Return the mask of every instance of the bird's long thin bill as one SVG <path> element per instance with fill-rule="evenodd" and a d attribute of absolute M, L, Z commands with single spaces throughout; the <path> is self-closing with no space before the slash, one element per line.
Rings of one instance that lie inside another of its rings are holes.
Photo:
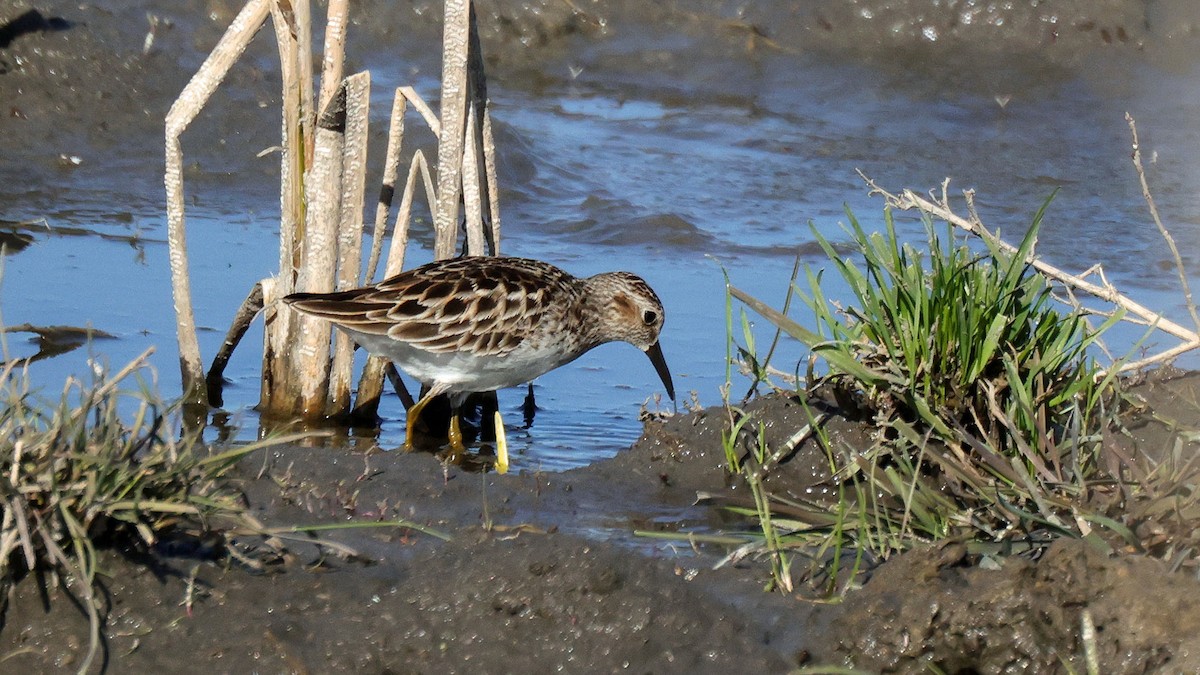
<path fill-rule="evenodd" d="M 645 352 L 654 366 L 671 400 L 675 401 L 675 396 L 672 378 L 659 344 L 657 342 L 648 347 Z"/>

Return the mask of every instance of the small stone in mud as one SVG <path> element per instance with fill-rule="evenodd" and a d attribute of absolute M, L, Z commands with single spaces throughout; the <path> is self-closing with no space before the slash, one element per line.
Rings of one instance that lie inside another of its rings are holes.
<path fill-rule="evenodd" d="M 497 594 L 493 599 L 492 608 L 497 612 L 502 612 L 512 616 L 517 616 L 523 614 L 529 607 L 525 600 L 510 595 L 506 593 Z"/>
<path fill-rule="evenodd" d="M 589 590 L 599 595 L 605 595 L 613 592 L 619 589 L 622 585 L 622 579 L 620 574 L 614 568 L 606 568 L 589 576 L 589 581 L 588 586 Z"/>

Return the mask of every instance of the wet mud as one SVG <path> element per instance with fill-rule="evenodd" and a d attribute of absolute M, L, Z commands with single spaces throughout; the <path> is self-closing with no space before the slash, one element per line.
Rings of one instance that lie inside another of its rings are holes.
<path fill-rule="evenodd" d="M 106 652 L 111 672 L 607 672 L 785 672 L 802 665 L 849 665 L 870 672 L 927 672 L 931 665 L 949 673 L 1084 672 L 1090 647 L 1104 673 L 1190 672 L 1197 669 L 1200 581 L 1136 554 L 1108 557 L 1081 541 L 1060 540 L 1034 561 L 1020 556 L 993 558 L 986 567 L 956 544 L 914 550 L 872 567 L 864 585 L 831 605 L 812 592 L 768 593 L 769 564 L 752 558 L 714 568 L 728 551 L 718 545 L 690 545 L 685 535 L 745 527 L 719 509 L 696 504 L 697 492 L 739 491 L 724 470 L 720 437 L 726 413 L 716 408 L 648 422 L 644 439 L 613 459 L 563 473 L 481 474 L 443 467 L 429 453 L 354 453 L 342 448 L 283 446 L 244 461 L 238 478 L 256 515 L 267 525 L 358 524 L 405 519 L 449 536 L 450 541 L 398 527 L 336 530 L 322 535 L 357 549 L 360 558 L 346 560 L 297 541 L 263 573 L 190 556 L 105 554 L 103 584 L 107 603 Z M 76 665 L 86 649 L 86 619 L 61 591 L 42 592 L 33 578 L 17 584 L 8 602 L 0 644 L 6 667 L 39 671 Z M 1147 388 L 1148 402 L 1168 414 L 1193 411 L 1200 376 L 1188 375 Z M 755 413 L 773 430 L 794 430 L 798 403 L 777 395 L 754 402 Z M 1165 424 L 1143 426 L 1139 446 L 1150 452 L 1174 441 Z M 780 473 L 809 474 L 804 447 Z M 845 439 L 862 433 L 851 423 L 834 418 L 830 428 Z M 635 531 L 681 533 L 671 540 L 635 535 Z M 1095 637 L 1083 638 L 1087 621 Z"/>
<path fill-rule="evenodd" d="M 1109 558 L 1076 541 L 1060 541 L 1036 561 L 1014 556 L 986 569 L 954 547 L 915 550 L 875 566 L 865 584 L 834 605 L 765 591 L 770 566 L 752 558 L 714 570 L 725 549 L 636 535 L 634 531 L 711 532 L 739 525 L 720 510 L 696 503 L 697 492 L 738 492 L 724 469 L 721 408 L 648 421 L 643 439 L 616 457 L 563 473 L 477 474 L 442 466 L 428 454 L 368 453 L 329 447 L 282 447 L 245 461 L 238 477 L 256 514 L 268 525 L 360 523 L 403 518 L 448 534 L 451 541 L 396 527 L 337 530 L 325 535 L 358 549 L 363 558 L 345 561 L 300 542 L 266 573 L 165 551 L 153 557 L 104 553 L 105 661 L 108 672 L 786 672 L 801 665 L 850 665 L 870 672 L 1086 672 L 1089 644 L 1103 673 L 1195 672 L 1200 669 L 1200 582 L 1136 554 Z M 1052 22 L 1037 2 L 1024 14 L 997 18 L 993 3 L 967 3 L 977 21 L 937 24 L 946 39 L 933 47 L 920 39 L 930 22 L 915 20 L 929 3 L 875 3 L 899 17 L 886 42 L 855 40 L 867 3 L 756 3 L 739 12 L 720 3 L 498 3 L 488 8 L 485 39 L 495 73 L 531 90 L 569 63 L 614 73 L 614 83 L 643 77 L 646 87 L 674 87 L 681 69 L 718 69 L 727 84 L 754 70 L 752 55 L 762 49 L 836 49 L 855 42 L 868 60 L 904 51 L 893 67 L 995 45 L 997 25 L 1040 26 L 1036 31 L 1013 30 L 1008 53 L 1034 60 L 1048 41 L 1057 47 L 1045 68 L 1072 68 L 1091 49 L 1159 50 L 1162 22 L 1190 20 L 1182 3 L 1075 3 L 1069 23 Z M 68 197 L 59 186 L 76 171 L 123 171 L 127 192 L 113 195 L 112 213 L 161 209 L 162 116 L 240 5 L 218 0 L 94 4 L 17 0 L 0 8 L 0 125 L 5 141 L 0 204 L 51 208 Z M 0 670 L 71 671 L 88 646 L 86 618 L 50 580 L 30 577 L 15 586 L 8 600 L 0 636 Z M 216 172 L 214 147 L 239 134 L 277 137 L 276 116 L 267 100 L 259 117 L 218 106 L 201 117 L 189 138 L 196 184 L 270 181 L 259 163 L 222 155 Z M 354 19 L 368 43 L 392 45 L 420 69 L 436 69 L 436 52 L 411 43 L 437 44 L 436 2 L 405 5 L 400 20 L 369 20 L 394 4 L 364 1 Z M 1164 419 L 1196 421 L 1196 376 L 1146 387 L 1147 405 Z M 252 100 L 272 67 L 272 46 L 261 37 L 249 51 L 250 68 L 234 69 L 225 96 Z M 795 402 L 778 396 L 754 402 L 772 443 L 792 435 L 805 417 Z M 802 490 L 821 481 L 822 461 L 800 451 L 774 479 L 780 489 Z M 678 51 L 632 47 L 652 25 L 672 25 L 685 38 Z M 1136 430 L 1137 442 L 1154 451 L 1182 441 L 1153 421 Z M 868 442 L 859 426 L 834 418 L 833 433 L 853 442 Z"/>

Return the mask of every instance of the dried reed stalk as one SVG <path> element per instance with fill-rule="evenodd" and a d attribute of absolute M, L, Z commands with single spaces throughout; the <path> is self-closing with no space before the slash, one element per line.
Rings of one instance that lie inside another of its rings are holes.
<path fill-rule="evenodd" d="M 250 0 L 236 17 L 200 69 L 191 79 L 169 110 L 165 122 L 165 149 L 166 163 L 164 181 L 167 195 L 169 251 L 184 401 L 207 405 L 207 394 L 191 296 L 184 210 L 181 135 L 198 114 L 265 20 L 271 3 L 267 0 Z"/>
<path fill-rule="evenodd" d="M 346 290 L 360 286 L 363 227 L 363 207 L 365 190 L 370 88 L 370 73 L 362 72 L 345 79 L 345 105 L 346 127 L 342 159 L 343 181 L 337 243 L 338 255 L 336 285 L 337 290 Z M 342 331 L 336 331 L 326 411 L 332 415 L 344 414 L 350 410 L 354 345 L 349 335 Z"/>
<path fill-rule="evenodd" d="M 305 150 L 305 140 L 311 137 L 313 114 L 312 89 L 301 84 L 312 75 L 303 70 L 300 55 L 302 42 L 307 48 L 310 24 L 306 21 L 300 26 L 291 7 L 285 12 L 278 2 L 272 2 L 272 20 L 281 63 L 281 123 L 280 254 L 279 275 L 273 279 L 263 280 L 264 323 L 271 328 L 264 331 L 264 353 L 260 386 L 260 400 L 263 411 L 268 414 L 287 414 L 275 392 L 292 390 L 288 340 L 294 333 L 298 314 L 277 300 L 295 290 L 296 270 L 300 264 L 300 239 L 305 218 L 303 195 L 304 168 L 311 161 Z"/>
<path fill-rule="evenodd" d="M 467 73 L 471 4 L 470 0 L 446 0 L 443 39 L 443 65 L 441 87 L 440 131 L 438 143 L 437 200 L 434 215 L 435 238 L 434 257 L 438 260 L 454 256 L 455 250 L 459 202 L 462 196 L 462 165 L 468 88 Z"/>
<path fill-rule="evenodd" d="M 315 137 L 313 162 L 305 177 L 306 222 L 296 287 L 299 292 L 322 293 L 334 290 L 337 255 L 337 227 L 341 209 L 343 169 L 342 160 L 346 122 L 345 111 L 345 90 L 343 86 L 318 117 Z M 295 412 L 308 419 L 325 415 L 329 379 L 331 326 L 327 321 L 301 314 L 298 319 L 291 349 L 294 390 L 283 394 L 299 396 Z"/>
<path fill-rule="evenodd" d="M 365 276 L 360 272 L 369 102 L 369 74 L 342 77 L 349 0 L 330 0 L 326 24 L 319 104 L 315 103 L 309 1 L 250 0 L 173 108 L 166 127 L 173 273 L 185 387 L 193 396 L 206 398 L 187 281 L 179 136 L 270 14 L 280 55 L 283 99 L 282 123 L 280 271 L 278 277 L 261 281 L 244 302 L 211 370 L 212 399 L 218 400 L 222 372 L 250 320 L 261 307 L 266 323 L 260 409 L 266 416 L 340 417 L 349 413 L 353 343 L 339 333 L 331 352 L 329 323 L 301 316 L 277 301 L 294 291 L 319 292 L 350 288 L 373 276 L 382 250 L 383 229 L 393 198 L 408 103 L 422 116 L 439 140 L 437 186 L 423 154 L 416 151 L 411 160 L 386 266 L 389 277 L 402 270 L 419 174 L 435 226 L 435 258 L 449 257 L 457 249 L 458 207 L 465 202 L 468 250 L 478 254 L 498 251 L 499 213 L 495 155 L 475 13 L 470 0 L 453 0 L 446 7 L 442 100 L 439 118 L 411 87 L 400 87 L 395 94 L 383 183 L 375 210 L 374 241 Z M 374 412 L 382 386 L 383 363 L 372 358 L 361 380 L 357 413 Z"/>
<path fill-rule="evenodd" d="M 406 98 L 398 88 L 393 97 L 393 102 L 389 118 L 391 122 L 388 135 L 388 140 L 379 196 L 377 203 L 372 234 L 372 247 L 364 277 L 367 282 L 374 279 L 379 259 L 381 255 L 387 220 L 394 198 L 404 134 L 404 116 L 406 109 Z"/>

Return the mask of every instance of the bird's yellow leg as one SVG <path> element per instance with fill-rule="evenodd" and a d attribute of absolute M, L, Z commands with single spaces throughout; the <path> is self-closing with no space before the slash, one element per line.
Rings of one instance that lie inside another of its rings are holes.
<path fill-rule="evenodd" d="M 496 439 L 496 457 L 495 468 L 498 474 L 502 474 L 506 473 L 509 467 L 509 461 L 505 431 L 499 410 L 495 411 L 493 421 Z"/>
<path fill-rule="evenodd" d="M 407 452 L 412 452 L 415 448 L 413 442 L 415 425 L 422 410 L 436 394 L 429 393 L 410 408 L 408 409 L 406 417 L 406 434 L 404 443 L 402 449 Z"/>
<path fill-rule="evenodd" d="M 466 448 L 463 442 L 460 426 L 460 415 L 458 410 L 454 410 L 451 415 L 448 434 L 449 448 L 449 454 L 447 460 L 450 463 L 457 464 L 461 463 Z"/>

